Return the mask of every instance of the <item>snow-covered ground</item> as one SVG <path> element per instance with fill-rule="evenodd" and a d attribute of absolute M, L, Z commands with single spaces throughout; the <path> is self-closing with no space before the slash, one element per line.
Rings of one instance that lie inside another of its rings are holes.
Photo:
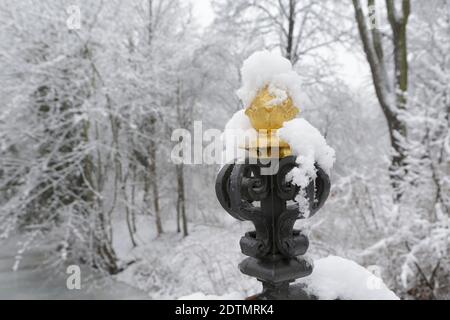
<path fill-rule="evenodd" d="M 245 257 L 240 253 L 239 242 L 240 237 L 251 228 L 247 223 L 234 222 L 226 227 L 189 224 L 190 235 L 184 239 L 175 229 L 175 222 L 169 221 L 165 223 L 165 234 L 159 237 L 155 236 L 154 223 L 149 217 L 138 217 L 137 247 L 133 249 L 129 238 L 127 228 L 124 222 L 115 225 L 115 247 L 119 256 L 126 261 L 137 260 L 134 264 L 130 265 L 125 271 L 118 275 L 117 279 L 144 291 L 153 299 L 176 299 L 197 292 L 202 292 L 213 295 L 223 295 L 234 292 L 241 292 L 244 296 L 254 294 L 260 290 L 260 284 L 255 280 L 241 274 L 236 265 Z"/>
<path fill-rule="evenodd" d="M 381 279 L 377 277 L 365 268 L 350 260 L 335 256 L 329 256 L 315 261 L 315 268 L 310 276 L 298 280 L 295 284 L 302 284 L 309 294 L 321 300 L 398 300 L 399 298 L 390 290 L 386 286 Z M 202 292 L 198 292 L 179 299 L 200 300 L 238 300 L 246 297 L 240 292 L 235 292 L 221 296 L 211 295 L 206 295 Z"/>
<path fill-rule="evenodd" d="M 65 269 L 59 272 L 50 272 L 42 268 L 46 251 L 33 249 L 24 254 L 17 271 L 13 271 L 18 247 L 16 237 L 4 242 L 0 245 L 0 299 L 176 299 L 199 291 L 210 294 L 223 295 L 232 294 L 221 298 L 231 299 L 237 291 L 242 298 L 260 291 L 260 284 L 255 280 L 241 274 L 236 265 L 245 257 L 240 253 L 239 238 L 250 228 L 248 224 L 235 222 L 225 228 L 190 224 L 190 234 L 186 239 L 177 233 L 173 223 L 165 222 L 165 234 L 157 239 L 154 227 L 154 221 L 149 217 L 140 216 L 137 223 L 138 229 L 137 237 L 138 247 L 132 248 L 125 221 L 119 219 L 114 226 L 114 245 L 120 258 L 125 261 L 136 260 L 134 264 L 130 265 L 125 271 L 107 280 L 98 279 L 98 285 L 90 285 L 82 284 L 81 290 L 67 290 Z M 93 276 L 83 269 L 81 273 L 82 278 Z"/>
<path fill-rule="evenodd" d="M 17 247 L 17 239 L 12 239 L 2 244 L 0 255 L 0 299 L 177 299 L 181 298 L 196 299 L 241 299 L 261 291 L 261 286 L 259 282 L 240 273 L 236 265 L 245 257 L 240 252 L 239 239 L 251 226 L 247 223 L 233 222 L 224 227 L 190 224 L 190 236 L 184 238 L 174 230 L 174 223 L 166 222 L 166 233 L 158 239 L 155 235 L 154 222 L 150 217 L 142 217 L 138 218 L 138 247 L 132 248 L 125 222 L 121 221 L 115 224 L 115 247 L 120 258 L 126 261 L 136 260 L 126 270 L 106 281 L 99 281 L 99 286 L 88 286 L 83 284 L 81 290 L 67 290 L 65 273 L 50 273 L 41 268 L 45 251 L 33 250 L 24 255 L 18 270 L 13 272 Z M 385 287 L 384 283 L 364 268 L 352 261 L 334 256 L 315 260 L 315 268 L 312 276 L 298 281 L 308 285 L 313 293 L 324 299 L 334 299 L 338 297 L 348 299 L 396 299 L 395 295 Z M 82 270 L 82 277 L 93 276 Z"/>
<path fill-rule="evenodd" d="M 239 239 L 245 232 L 252 228 L 250 224 L 241 222 L 234 222 L 224 227 L 218 227 L 202 225 L 190 225 L 190 235 L 184 238 L 174 230 L 174 223 L 166 225 L 166 234 L 156 239 L 154 232 L 154 222 L 148 217 L 139 217 L 137 238 L 139 243 L 138 247 L 132 249 L 125 223 L 115 224 L 115 247 L 120 257 L 126 261 L 135 260 L 137 261 L 116 277 L 119 280 L 147 292 L 151 299 L 221 299 L 228 300 L 241 299 L 260 292 L 261 284 L 256 280 L 240 273 L 237 264 L 244 258 L 239 247 Z M 355 262 L 335 255 L 315 260 L 315 267 L 312 275 L 297 282 L 307 284 L 310 292 L 322 299 L 370 299 L 383 300 L 398 299 L 395 294 L 386 287 L 383 281 Z M 152 236 L 143 236 L 150 233 Z"/>

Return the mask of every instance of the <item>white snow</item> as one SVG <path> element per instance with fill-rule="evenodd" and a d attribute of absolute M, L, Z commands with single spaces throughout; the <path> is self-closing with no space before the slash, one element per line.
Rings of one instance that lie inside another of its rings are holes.
<path fill-rule="evenodd" d="M 282 103 L 289 98 L 288 93 L 284 90 L 280 89 L 276 87 L 272 84 L 271 83 L 268 87 L 269 94 L 275 97 L 274 99 L 268 102 L 266 106 L 269 107 L 275 106 Z"/>
<path fill-rule="evenodd" d="M 245 299 L 245 297 L 242 293 L 234 292 L 220 296 L 214 295 L 205 295 L 204 293 L 198 292 L 187 296 L 180 297 L 178 300 L 241 300 Z"/>
<path fill-rule="evenodd" d="M 227 163 L 236 159 L 241 159 L 245 158 L 245 149 L 240 148 L 240 146 L 244 146 L 246 142 L 256 139 L 257 135 L 257 131 L 253 128 L 248 117 L 245 114 L 245 110 L 238 110 L 227 123 L 222 137 L 223 142 L 225 147 L 223 163 Z"/>
<path fill-rule="evenodd" d="M 321 300 L 331 300 L 335 299 L 348 300 L 398 300 L 399 298 L 390 290 L 386 286 L 383 281 L 368 270 L 355 262 L 347 259 L 336 256 L 328 256 L 328 257 L 316 260 L 314 263 L 314 268 L 311 275 L 296 282 L 306 284 L 308 288 L 308 292 L 313 294 Z"/>
<path fill-rule="evenodd" d="M 283 123 L 283 127 L 278 130 L 279 137 L 287 142 L 290 146 L 294 155 L 298 155 L 297 162 L 305 167 L 304 169 L 312 173 L 315 161 L 327 174 L 329 174 L 333 166 L 335 159 L 335 153 L 334 149 L 327 145 L 326 141 L 319 131 L 306 120 L 301 118 L 297 118 Z"/>
<path fill-rule="evenodd" d="M 296 162 L 300 165 L 291 170 L 287 176 L 286 179 L 301 188 L 295 199 L 299 204 L 299 211 L 303 213 L 306 218 L 309 214 L 309 206 L 306 197 L 306 193 L 305 189 L 308 185 L 310 181 L 316 178 L 316 173 L 315 162 L 329 175 L 335 160 L 335 151 L 327 144 L 325 139 L 317 129 L 304 119 L 299 118 L 283 123 L 283 127 L 278 130 L 279 137 L 290 145 L 293 154 L 297 156 Z"/>
<path fill-rule="evenodd" d="M 271 52 L 265 50 L 256 52 L 244 61 L 241 71 L 242 79 L 242 86 L 237 92 L 238 97 L 240 98 L 245 109 L 249 106 L 258 92 L 268 85 L 269 92 L 276 97 L 271 104 L 278 104 L 284 101 L 289 96 L 292 100 L 295 106 L 299 107 L 302 100 L 302 94 L 300 86 L 301 80 L 298 74 L 293 70 L 291 62 L 276 52 Z"/>
<path fill-rule="evenodd" d="M 164 234 L 157 237 L 156 228 L 152 228 L 155 222 L 151 216 L 144 216 L 138 215 L 136 223 L 137 229 L 135 236 L 138 245 L 134 249 L 129 238 L 126 223 L 119 219 L 113 222 L 114 234 L 113 245 L 120 260 L 125 262 L 136 261 L 115 277 L 119 281 L 146 292 L 151 299 L 177 299 L 181 297 L 188 299 L 194 299 L 194 297 L 185 298 L 196 292 L 203 292 L 209 295 L 204 299 L 212 299 L 212 297 L 225 295 L 225 299 L 236 299 L 227 293 L 239 292 L 242 298 L 258 291 L 260 284 L 253 278 L 244 275 L 238 270 L 237 263 L 243 259 L 239 244 L 239 238 L 251 227 L 251 223 L 234 221 L 227 226 L 218 226 L 190 223 L 189 228 L 190 233 L 188 237 L 184 237 L 176 231 L 176 220 L 166 220 L 164 226 Z"/>
<path fill-rule="evenodd" d="M 296 284 L 301 284 L 306 285 L 305 290 L 316 297 L 320 300 L 333 300 L 337 299 L 344 300 L 400 300 L 384 283 L 383 280 L 376 276 L 370 271 L 353 261 L 337 256 L 329 256 L 315 261 L 314 262 L 314 268 L 311 275 L 297 281 Z M 240 300 L 246 298 L 245 294 L 238 292 L 229 293 L 221 296 L 213 295 L 208 295 L 198 292 L 193 294 L 181 297 L 180 300 Z"/>

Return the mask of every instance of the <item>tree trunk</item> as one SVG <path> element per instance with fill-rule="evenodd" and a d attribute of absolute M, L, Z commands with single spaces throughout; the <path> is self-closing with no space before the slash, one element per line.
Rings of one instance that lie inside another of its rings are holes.
<path fill-rule="evenodd" d="M 136 242 L 134 238 L 134 232 L 132 225 L 132 219 L 130 215 L 130 209 L 127 204 L 126 207 L 126 220 L 128 231 L 129 231 L 130 239 L 132 243 L 133 247 L 135 247 L 137 246 Z M 127 201 L 126 198 L 125 200 Z"/>
<path fill-rule="evenodd" d="M 123 197 L 125 202 L 125 206 L 126 218 L 127 227 L 132 245 L 135 247 L 137 246 L 134 236 L 135 230 L 133 230 L 132 222 L 132 218 L 133 204 L 129 203 L 128 195 L 128 191 L 126 187 L 126 184 L 128 180 L 129 172 L 127 172 L 124 178 L 122 192 L 123 190 Z"/>
<path fill-rule="evenodd" d="M 160 213 L 159 200 L 158 175 L 157 177 L 157 167 L 156 163 L 157 159 L 157 144 L 155 140 L 156 126 L 156 119 L 153 115 L 150 119 L 150 135 L 152 138 L 150 142 L 149 153 L 150 159 L 149 168 L 150 182 L 152 191 L 153 203 L 155 218 L 156 230 L 158 236 L 162 234 L 163 230 Z"/>
<path fill-rule="evenodd" d="M 393 150 L 389 172 L 390 177 L 394 192 L 394 201 L 400 200 L 402 193 L 401 186 L 407 171 L 406 162 L 406 151 L 405 144 L 407 135 L 406 124 L 400 117 L 400 113 L 406 109 L 407 100 L 408 82 L 407 41 L 407 34 L 406 30 L 410 11 L 410 5 L 409 0 L 402 0 L 402 7 L 401 14 L 396 12 L 395 6 L 393 0 L 386 0 L 387 13 L 393 35 L 392 40 L 392 44 L 394 48 L 394 62 L 393 79 L 389 79 L 384 53 L 382 39 L 375 20 L 376 16 L 374 0 L 368 0 L 368 6 L 372 9 L 368 11 L 373 15 L 370 20 L 374 23 L 369 30 L 360 0 L 353 0 L 353 4 L 355 11 L 355 17 L 363 47 L 371 71 L 373 83 L 378 100 L 386 119 L 389 131 L 391 145 Z"/>
<path fill-rule="evenodd" d="M 136 165 L 132 165 L 132 177 L 131 196 L 131 226 L 133 233 L 136 233 L 137 230 L 136 225 L 136 212 L 135 207 L 136 203 L 135 199 L 136 189 Z"/>
<path fill-rule="evenodd" d="M 110 224 L 108 217 L 103 210 L 102 200 L 93 192 L 93 189 L 99 192 L 98 185 L 99 181 L 94 181 L 94 167 L 91 155 L 86 155 L 83 161 L 83 175 L 86 179 L 85 183 L 89 184 L 90 188 L 87 188 L 83 196 L 84 200 L 90 205 L 88 212 L 93 212 L 94 216 L 94 225 L 91 231 L 92 235 L 94 256 L 92 263 L 94 267 L 106 270 L 111 274 L 118 273 L 117 257 L 112 244 L 109 231 L 108 227 Z M 87 144 L 89 137 L 88 133 L 90 124 L 87 120 L 84 125 L 83 138 Z M 101 168 L 97 168 L 97 170 L 101 170 Z"/>
<path fill-rule="evenodd" d="M 292 62 L 293 64 L 294 56 L 293 49 L 294 35 L 295 19 L 296 13 L 295 15 L 296 0 L 289 0 L 289 6 L 288 27 L 288 31 L 286 47 L 286 58 Z"/>
<path fill-rule="evenodd" d="M 177 196 L 177 204 L 176 208 L 177 212 L 176 217 L 177 233 L 180 233 L 181 231 L 181 205 L 180 198 L 181 197 Z"/>
<path fill-rule="evenodd" d="M 150 45 L 153 39 L 153 0 L 148 0 L 148 4 L 149 8 L 148 16 L 149 20 L 148 25 L 148 42 Z"/>
<path fill-rule="evenodd" d="M 396 17 L 395 6 L 393 0 L 387 0 L 386 3 L 388 14 L 388 19 L 390 23 L 393 35 L 394 51 L 395 93 L 395 102 L 397 112 L 393 121 L 394 136 L 392 137 L 395 153 L 392 159 L 392 164 L 390 169 L 391 177 L 395 189 L 399 189 L 402 178 L 406 173 L 406 152 L 404 144 L 407 136 L 407 131 L 406 124 L 399 119 L 398 111 L 406 110 L 408 85 L 408 72 L 407 49 L 407 35 L 406 31 L 410 10 L 410 5 L 409 0 L 402 0 L 402 15 L 400 18 Z M 401 192 L 396 192 L 396 200 L 400 200 Z"/>
<path fill-rule="evenodd" d="M 180 226 L 180 219 L 182 223 L 183 236 L 185 237 L 188 236 L 188 224 L 186 214 L 185 196 L 184 169 L 184 164 L 176 165 L 177 181 L 177 226 L 178 230 Z"/>

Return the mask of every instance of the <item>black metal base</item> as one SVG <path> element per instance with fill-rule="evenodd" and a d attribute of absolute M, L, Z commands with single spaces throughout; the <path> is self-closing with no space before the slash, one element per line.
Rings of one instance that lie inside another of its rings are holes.
<path fill-rule="evenodd" d="M 313 299 L 305 292 L 303 287 L 291 283 L 297 279 L 311 274 L 313 266 L 308 260 L 301 256 L 307 251 L 309 243 L 308 238 L 299 230 L 294 229 L 295 220 L 306 217 L 295 200 L 300 189 L 285 179 L 288 173 L 298 165 L 295 157 L 291 156 L 279 160 L 278 171 L 274 172 L 270 171 L 268 175 L 263 173 L 268 165 L 260 162 L 253 164 L 246 162 L 225 165 L 220 171 L 216 181 L 216 194 L 223 208 L 236 219 L 252 221 L 255 227 L 254 231 L 247 232 L 241 239 L 240 244 L 242 253 L 249 256 L 238 265 L 242 273 L 256 278 L 263 283 L 263 292 L 251 298 L 253 299 L 264 300 L 276 299 L 301 300 Z M 321 168 L 317 166 L 317 177 L 304 190 L 309 203 L 309 216 L 313 215 L 324 203 L 329 194 L 330 186 L 329 177 Z"/>
<path fill-rule="evenodd" d="M 290 285 L 289 282 L 282 282 L 284 283 L 273 285 L 275 284 L 263 283 L 263 292 L 261 293 L 247 298 L 247 300 L 317 300 L 317 297 L 306 292 L 304 285 L 296 284 Z"/>
<path fill-rule="evenodd" d="M 252 257 L 248 257 L 239 264 L 240 271 L 245 274 L 256 278 L 265 283 L 281 283 L 286 281 L 290 281 L 310 275 L 313 267 L 310 262 L 302 257 L 294 257 L 289 259 L 276 257 L 275 259 L 257 259 Z"/>

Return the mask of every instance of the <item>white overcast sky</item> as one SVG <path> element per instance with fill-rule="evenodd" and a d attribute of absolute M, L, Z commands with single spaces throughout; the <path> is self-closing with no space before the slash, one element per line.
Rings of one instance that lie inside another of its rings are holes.
<path fill-rule="evenodd" d="M 193 4 L 193 13 L 196 17 L 199 22 L 202 26 L 207 26 L 213 21 L 214 17 L 214 13 L 211 6 L 210 0 L 190 0 Z"/>

